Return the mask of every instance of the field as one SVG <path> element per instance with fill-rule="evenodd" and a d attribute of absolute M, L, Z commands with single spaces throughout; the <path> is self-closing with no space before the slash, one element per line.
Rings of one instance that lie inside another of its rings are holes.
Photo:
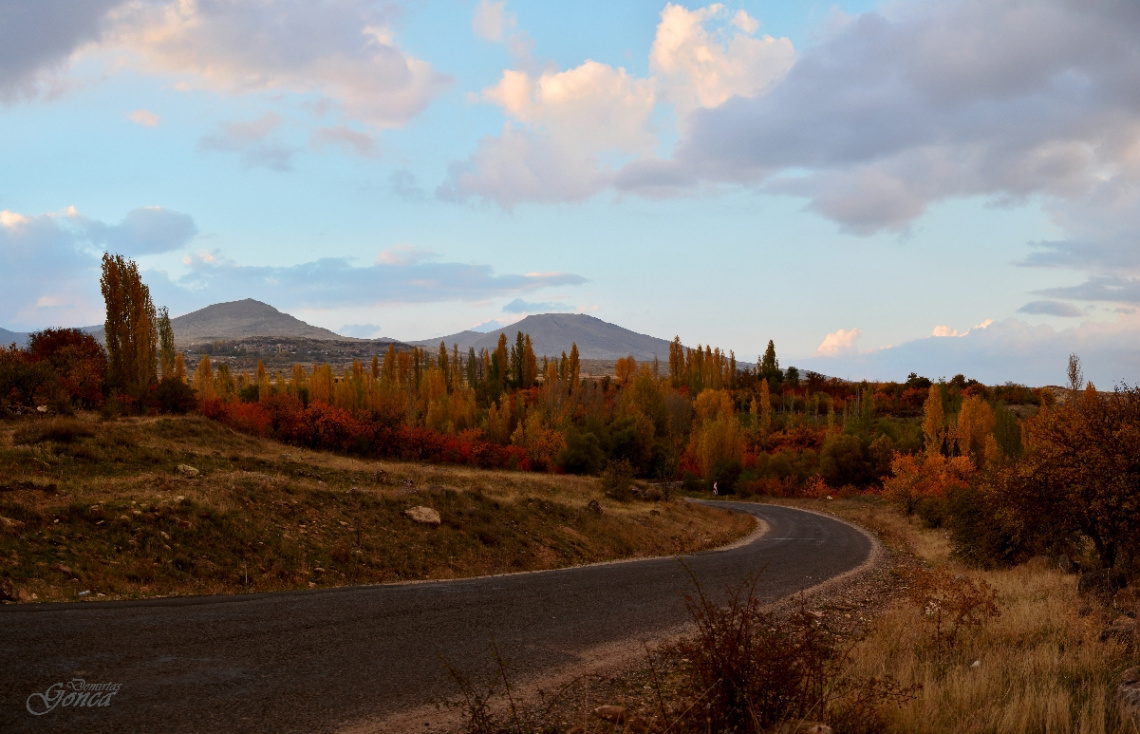
<path fill-rule="evenodd" d="M 751 531 L 751 519 L 678 501 L 614 501 L 603 495 L 596 479 L 369 461 L 302 449 L 240 434 L 198 416 L 100 420 L 91 414 L 72 418 L 25 419 L 0 423 L 0 571 L 6 593 L 22 601 L 68 601 L 173 595 L 250 592 L 461 577 L 561 567 L 620 558 L 681 553 L 722 545 Z M 430 507 L 441 515 L 438 527 L 414 522 L 404 512 L 416 506 Z"/>

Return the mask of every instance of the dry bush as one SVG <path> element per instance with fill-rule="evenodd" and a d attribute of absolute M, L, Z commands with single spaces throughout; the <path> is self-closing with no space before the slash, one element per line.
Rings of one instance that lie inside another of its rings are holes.
<path fill-rule="evenodd" d="M 982 626 L 986 621 L 1001 616 L 997 603 L 997 594 L 993 587 L 983 579 L 972 579 L 960 574 L 955 575 L 945 568 L 917 568 L 910 573 L 909 599 L 923 612 L 925 618 L 933 627 L 933 640 L 937 646 L 954 647 L 961 632 L 968 628 Z"/>
<path fill-rule="evenodd" d="M 828 719 L 845 731 L 874 731 L 882 724 L 881 711 L 884 704 L 912 699 L 918 686 L 903 687 L 887 676 L 853 677 L 847 669 L 850 649 L 803 607 L 788 616 L 765 610 L 756 595 L 756 578 L 732 590 L 725 605 L 714 603 L 695 580 L 696 593 L 685 598 L 697 630 L 694 636 L 664 648 L 659 654 L 684 664 L 685 678 L 680 694 L 682 709 L 672 712 L 662 709 L 662 719 L 669 721 L 668 730 L 682 732 L 734 732 L 757 734 L 783 722 Z"/>

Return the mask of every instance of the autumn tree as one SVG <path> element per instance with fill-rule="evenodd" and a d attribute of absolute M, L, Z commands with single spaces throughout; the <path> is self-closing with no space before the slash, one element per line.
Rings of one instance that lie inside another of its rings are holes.
<path fill-rule="evenodd" d="M 173 379 L 175 370 L 175 346 L 173 330 L 167 307 L 159 308 L 157 321 L 159 344 L 159 358 L 161 370 L 161 379 Z"/>
<path fill-rule="evenodd" d="M 578 390 L 580 379 L 580 364 L 579 351 L 575 341 L 573 341 L 570 354 L 567 361 L 566 378 L 570 385 L 572 391 Z"/>
<path fill-rule="evenodd" d="M 106 308 L 105 334 L 108 356 L 108 385 L 113 389 L 120 390 L 137 399 L 142 399 L 157 382 L 157 318 L 149 289 L 142 281 L 136 263 L 119 255 L 105 253 L 102 260 L 101 286 Z"/>
<path fill-rule="evenodd" d="M 945 417 L 940 386 L 936 384 L 932 384 L 929 389 L 927 398 L 924 404 L 923 433 L 927 453 L 941 453 L 945 435 Z"/>
<path fill-rule="evenodd" d="M 524 339 L 522 367 L 522 387 L 531 387 L 536 383 L 539 372 L 537 360 L 530 335 L 526 334 Z"/>
<path fill-rule="evenodd" d="M 768 380 L 773 387 L 778 385 L 782 381 L 783 375 L 779 367 L 779 362 L 777 358 L 773 340 L 769 340 L 766 350 L 758 365 L 758 378 L 764 380 Z"/>
<path fill-rule="evenodd" d="M 1093 543 L 1102 564 L 1110 569 L 1120 560 L 1135 560 L 1140 553 L 1140 443 L 1140 387 L 1123 387 L 1110 394 L 1100 394 L 1090 382 L 1082 393 L 1064 403 L 1042 410 L 1025 424 L 1026 450 L 1024 457 L 998 477 L 996 495 L 1026 536 L 1059 542 L 1074 534 L 1083 536 Z"/>

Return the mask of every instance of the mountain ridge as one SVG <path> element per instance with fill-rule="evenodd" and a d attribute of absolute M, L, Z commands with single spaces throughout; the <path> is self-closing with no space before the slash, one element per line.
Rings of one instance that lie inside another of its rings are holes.
<path fill-rule="evenodd" d="M 488 349 L 492 352 L 496 347 L 500 334 L 507 334 L 508 342 L 513 343 L 517 331 L 530 335 L 535 355 L 557 357 L 564 351 L 569 352 L 573 343 L 577 343 L 580 359 L 613 360 L 632 355 L 639 360 L 668 359 L 670 341 L 632 331 L 586 314 L 564 313 L 549 313 L 528 316 L 520 321 L 500 329 L 484 333 L 467 330 L 438 338 L 407 342 L 414 345 L 431 348 L 443 342 L 450 348 L 456 343 L 461 351 Z"/>

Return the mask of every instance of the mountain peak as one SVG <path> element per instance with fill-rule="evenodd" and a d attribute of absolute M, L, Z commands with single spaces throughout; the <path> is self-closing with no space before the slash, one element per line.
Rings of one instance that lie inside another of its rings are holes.
<path fill-rule="evenodd" d="M 587 314 L 555 312 L 528 316 L 509 326 L 485 333 L 466 331 L 442 337 L 411 343 L 426 347 L 437 347 L 442 340 L 449 346 L 457 344 L 463 352 L 473 347 L 477 352 L 483 349 L 494 350 L 502 333 L 512 342 L 517 332 L 530 334 L 535 355 L 554 357 L 570 351 L 572 344 L 577 343 L 581 359 L 612 360 L 631 355 L 640 360 L 667 359 L 670 345 L 667 340 L 637 333 Z"/>

